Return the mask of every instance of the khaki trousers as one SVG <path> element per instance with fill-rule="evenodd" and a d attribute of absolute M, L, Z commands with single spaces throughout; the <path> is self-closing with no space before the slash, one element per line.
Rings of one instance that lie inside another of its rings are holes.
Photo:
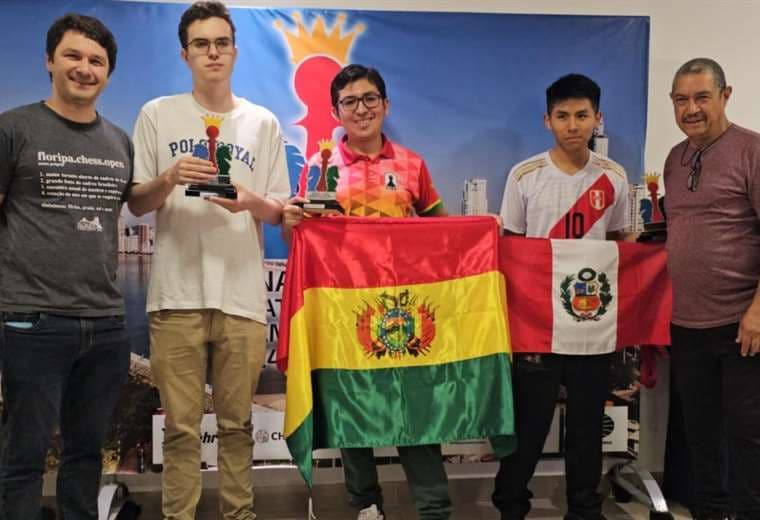
<path fill-rule="evenodd" d="M 162 483 L 162 509 L 165 520 L 194 520 L 196 507 L 201 495 L 201 452 L 200 425 L 203 413 L 204 392 L 209 362 L 214 407 L 218 426 L 219 517 L 228 520 L 254 520 L 251 464 L 253 447 L 251 415 L 251 399 L 256 388 L 265 357 L 265 325 L 246 318 L 229 315 L 214 309 L 198 310 L 164 310 L 150 313 L 151 366 L 166 416 L 164 446 L 164 465 Z"/>

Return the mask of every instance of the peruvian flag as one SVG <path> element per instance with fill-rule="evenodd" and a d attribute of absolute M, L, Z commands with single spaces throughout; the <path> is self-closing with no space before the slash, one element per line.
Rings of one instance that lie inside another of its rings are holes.
<path fill-rule="evenodd" d="M 527 353 L 600 354 L 633 345 L 670 345 L 669 327 L 672 308 L 672 292 L 664 245 L 594 240 L 564 240 L 512 237 L 502 237 L 500 244 L 500 266 L 506 280 L 509 325 L 512 351 Z"/>

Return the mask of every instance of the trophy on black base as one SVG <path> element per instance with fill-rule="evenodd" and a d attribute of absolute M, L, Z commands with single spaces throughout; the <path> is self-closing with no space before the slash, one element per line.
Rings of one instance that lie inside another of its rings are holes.
<path fill-rule="evenodd" d="M 185 196 L 206 198 L 212 196 L 229 199 L 237 199 L 237 192 L 235 188 L 230 182 L 230 177 L 229 173 L 232 156 L 229 146 L 217 146 L 217 139 L 223 117 L 207 115 L 203 117 L 208 139 L 208 147 L 206 148 L 201 144 L 196 145 L 193 152 L 193 156 L 209 160 L 217 170 L 217 178 L 206 184 L 194 184 L 188 185 L 185 191 Z"/>
<path fill-rule="evenodd" d="M 334 146 L 333 142 L 329 140 L 321 140 L 319 143 L 321 163 L 321 168 L 316 165 L 311 166 L 308 177 L 307 184 L 314 176 L 318 179 L 314 190 L 307 190 L 306 197 L 310 202 L 298 204 L 303 208 L 306 213 L 315 213 L 319 214 L 330 213 L 334 213 L 343 214 L 344 212 L 337 199 L 337 192 L 336 192 L 339 175 L 337 166 L 328 166 Z"/>
<path fill-rule="evenodd" d="M 659 197 L 659 175 L 655 173 L 650 173 L 645 175 L 645 185 L 650 197 L 641 201 L 643 215 L 648 213 L 649 219 L 644 218 L 644 231 L 639 237 L 637 241 L 641 242 L 660 241 L 664 241 L 667 235 L 667 226 L 664 211 L 664 197 Z"/>

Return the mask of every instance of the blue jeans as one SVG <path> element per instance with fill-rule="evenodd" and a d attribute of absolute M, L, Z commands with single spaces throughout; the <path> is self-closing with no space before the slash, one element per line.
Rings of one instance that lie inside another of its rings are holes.
<path fill-rule="evenodd" d="M 2 435 L 0 442 L 0 517 L 4 520 L 35 520 L 40 517 L 42 484 L 47 452 L 55 425 L 60 424 L 62 447 L 57 482 L 58 510 L 65 520 L 97 520 L 97 500 L 102 466 L 101 449 L 120 390 L 129 369 L 129 344 L 123 317 L 79 318 L 56 316 L 43 313 L 2 313 L 0 317 L 0 359 L 2 363 L 2 394 L 3 398 Z"/>

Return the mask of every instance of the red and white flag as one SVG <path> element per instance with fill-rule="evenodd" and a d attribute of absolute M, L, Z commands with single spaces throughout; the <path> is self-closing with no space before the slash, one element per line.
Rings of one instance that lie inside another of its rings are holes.
<path fill-rule="evenodd" d="M 672 289 L 666 263 L 667 259 L 664 244 L 647 244 L 594 240 L 556 240 L 532 238 L 504 237 L 500 243 L 500 264 L 506 280 L 509 327 L 513 352 L 577 354 L 599 354 L 634 345 L 670 345 L 669 327 L 672 309 Z"/>

